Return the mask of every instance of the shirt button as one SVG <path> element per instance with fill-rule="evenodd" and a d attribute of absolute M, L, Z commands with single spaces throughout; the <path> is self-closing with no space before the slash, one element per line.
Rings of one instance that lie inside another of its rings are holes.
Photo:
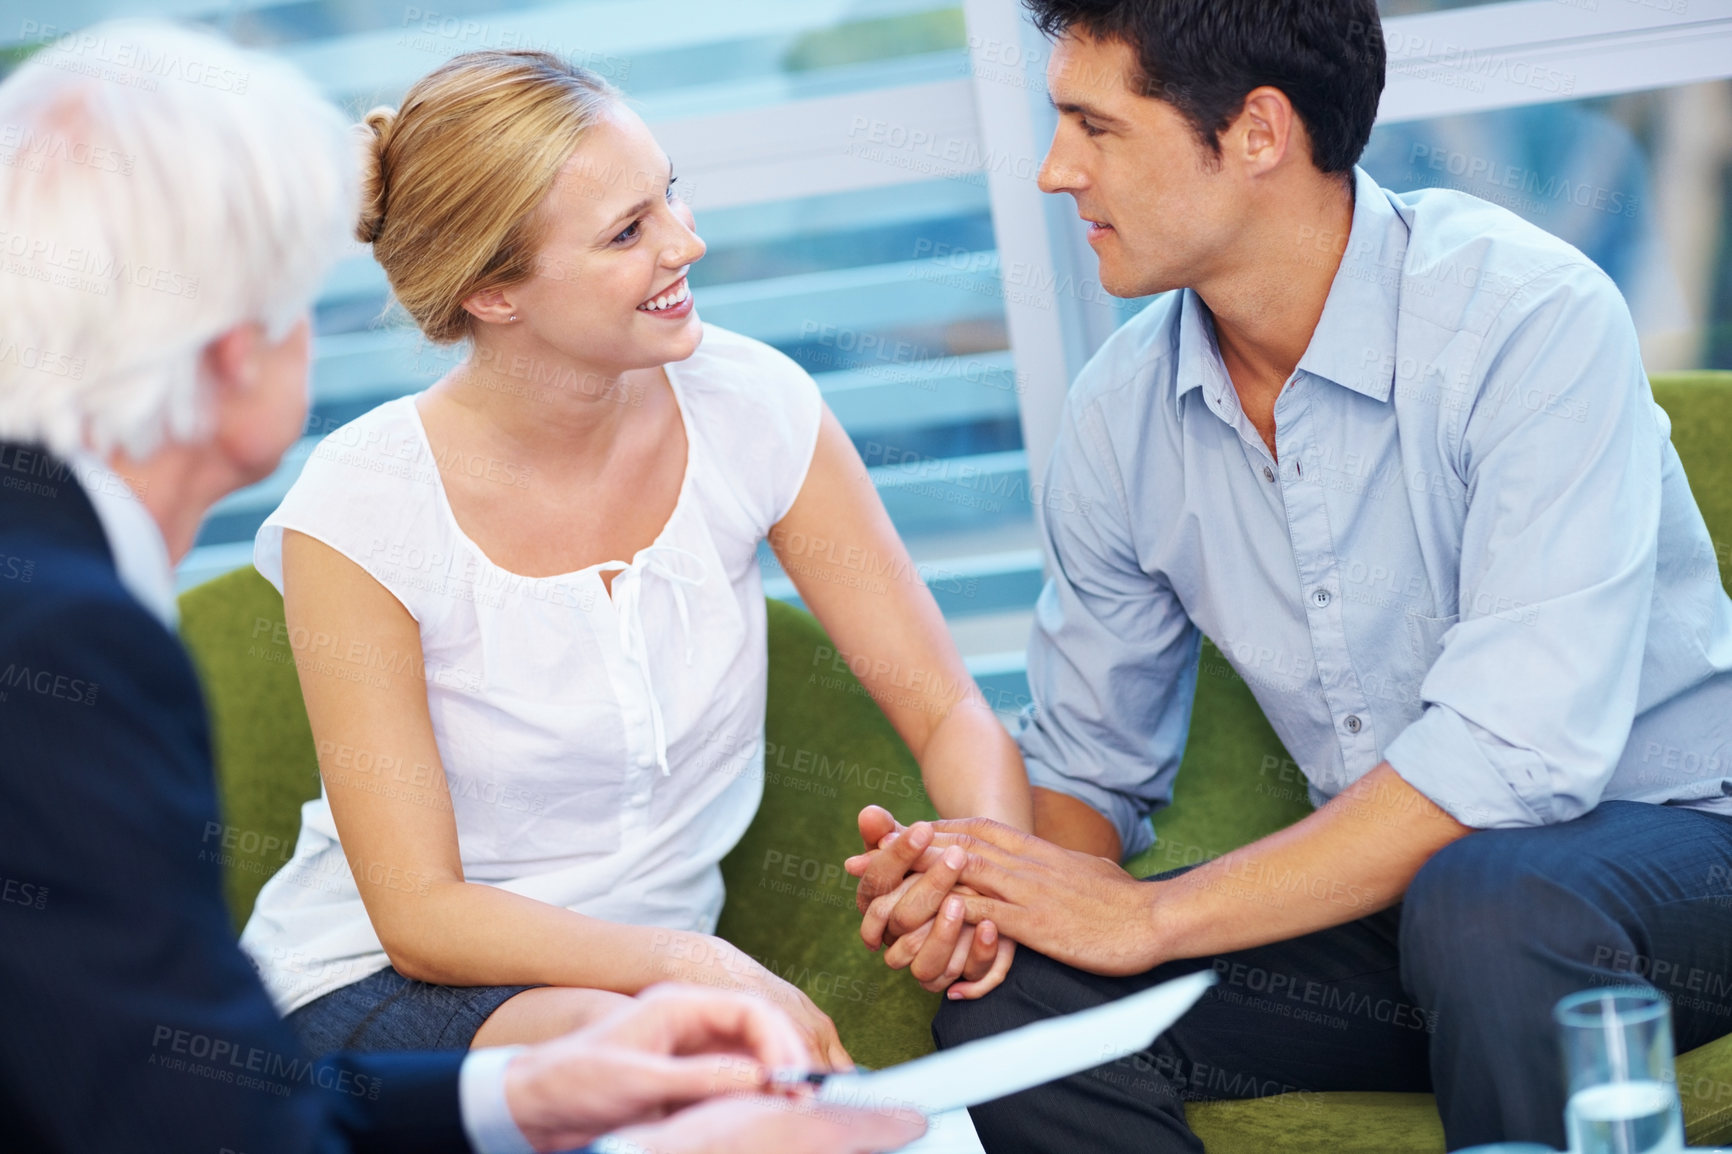
<path fill-rule="evenodd" d="M 1313 591 L 1312 597 L 1313 603 L 1320 608 L 1326 607 L 1330 603 L 1331 595 L 1327 589 L 1319 588 Z"/>
<path fill-rule="evenodd" d="M 1360 732 L 1362 728 L 1362 720 L 1356 715 L 1348 715 L 1344 721 L 1344 726 L 1350 734 L 1356 734 Z"/>
<path fill-rule="evenodd" d="M 1266 481 L 1271 482 L 1275 482 L 1275 474 L 1271 467 L 1266 465 L 1261 469 Z"/>

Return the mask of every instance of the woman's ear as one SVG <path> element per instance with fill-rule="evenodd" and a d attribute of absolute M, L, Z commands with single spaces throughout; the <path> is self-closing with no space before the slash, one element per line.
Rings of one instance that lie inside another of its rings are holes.
<path fill-rule="evenodd" d="M 509 290 L 494 288 L 473 293 L 462 301 L 462 308 L 483 323 L 504 324 L 515 322 L 518 318 L 517 309 L 510 296 Z"/>

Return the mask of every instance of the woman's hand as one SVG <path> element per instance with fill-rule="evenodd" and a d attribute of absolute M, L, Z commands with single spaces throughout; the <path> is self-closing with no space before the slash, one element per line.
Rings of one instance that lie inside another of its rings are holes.
<path fill-rule="evenodd" d="M 943 852 L 922 868 L 921 859 L 929 856 L 934 830 L 928 823 L 884 829 L 882 821 L 889 816 L 875 807 L 861 814 L 861 832 L 869 847 L 878 833 L 883 847 L 847 860 L 846 869 L 862 879 L 860 899 L 865 914 L 861 931 L 863 941 L 872 949 L 888 947 L 883 958 L 894 969 L 908 968 L 925 990 L 948 993 L 952 999 L 976 999 L 1000 985 L 1014 959 L 1015 942 L 1003 937 L 990 919 L 975 923 L 966 922 L 963 898 L 979 895 L 959 880 L 967 859 L 959 849 Z M 893 913 L 897 924 L 914 927 L 899 935 L 891 924 Z M 875 886 L 868 880 L 875 875 L 881 879 Z"/>
<path fill-rule="evenodd" d="M 991 920 L 973 924 L 965 923 L 961 896 L 949 899 L 937 917 L 898 939 L 884 952 L 884 962 L 893 969 L 907 968 L 925 990 L 946 994 L 950 1000 L 976 1000 L 1002 983 L 1014 959 L 1016 943 L 1000 934 Z M 974 895 L 974 891 L 965 886 L 957 886 L 957 895 Z"/>
<path fill-rule="evenodd" d="M 851 1070 L 854 1064 L 842 1045 L 833 1022 L 800 989 L 783 980 L 741 950 L 721 938 L 694 933 L 657 931 L 651 950 L 656 978 L 736 991 L 752 995 L 780 1008 L 792 1021 L 806 1044 L 808 1056 L 802 1064 L 817 1070 Z"/>
<path fill-rule="evenodd" d="M 833 1021 L 801 990 L 754 962 L 751 970 L 740 975 L 736 988 L 772 1003 L 784 1011 L 792 1021 L 806 1044 L 812 1069 L 844 1071 L 854 1069 L 854 1063 L 842 1044 Z"/>
<path fill-rule="evenodd" d="M 770 1070 L 806 1064 L 807 1044 L 798 1027 L 773 1006 L 743 994 L 669 985 L 655 987 L 587 1028 L 525 1049 L 510 1060 L 504 1082 L 506 1101 L 515 1123 L 537 1150 L 570 1149 L 618 1127 L 653 1121 L 690 1104 L 723 1095 L 767 1090 Z"/>

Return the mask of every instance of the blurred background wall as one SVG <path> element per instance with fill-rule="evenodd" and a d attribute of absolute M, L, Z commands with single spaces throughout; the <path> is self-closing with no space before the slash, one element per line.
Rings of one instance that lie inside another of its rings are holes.
<path fill-rule="evenodd" d="M 1032 182 L 1053 123 L 1043 84 L 1047 47 L 1007 0 L 158 0 L 6 0 L 0 7 L 0 75 L 48 41 L 112 15 L 158 15 L 196 21 L 294 61 L 352 114 L 398 99 L 413 81 L 453 54 L 482 47 L 545 48 L 585 63 L 625 90 L 667 147 L 711 251 L 691 274 L 703 316 L 778 346 L 810 370 L 855 440 L 987 695 L 1007 717 L 1026 701 L 1022 653 L 1042 572 L 1033 523 L 1036 504 L 1065 501 L 1037 485 L 1067 382 L 1104 337 L 1147 302 L 1114 300 L 1101 291 L 1069 198 L 1042 198 Z M 1364 167 L 1388 188 L 1451 187 L 1496 201 L 1579 247 L 1618 281 L 1637 317 L 1650 370 L 1732 365 L 1732 0 L 1521 0 L 1488 4 L 1383 0 L 1391 79 Z M 314 407 L 303 442 L 276 476 L 223 502 L 181 572 L 183 587 L 249 562 L 251 537 L 320 437 L 379 402 L 427 386 L 451 365 L 454 351 L 429 346 L 388 303 L 383 273 L 359 245 L 329 279 L 318 304 Z M 110 47 L 89 42 L 68 58 L 140 85 L 198 63 L 117 61 Z M 41 144 L 0 126 L 0 165 L 39 165 Z M 763 560 L 772 595 L 794 596 L 767 551 Z"/>

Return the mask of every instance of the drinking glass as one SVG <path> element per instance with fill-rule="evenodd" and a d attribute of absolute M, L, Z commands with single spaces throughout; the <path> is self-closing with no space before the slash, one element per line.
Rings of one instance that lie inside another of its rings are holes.
<path fill-rule="evenodd" d="M 1683 1149 L 1683 1124 L 1676 1086 L 1669 1002 L 1655 990 L 1633 987 L 1586 990 L 1563 998 L 1553 1012 L 1559 1025 L 1569 1094 L 1565 1120 L 1571 1154 L 1679 1154 Z"/>

